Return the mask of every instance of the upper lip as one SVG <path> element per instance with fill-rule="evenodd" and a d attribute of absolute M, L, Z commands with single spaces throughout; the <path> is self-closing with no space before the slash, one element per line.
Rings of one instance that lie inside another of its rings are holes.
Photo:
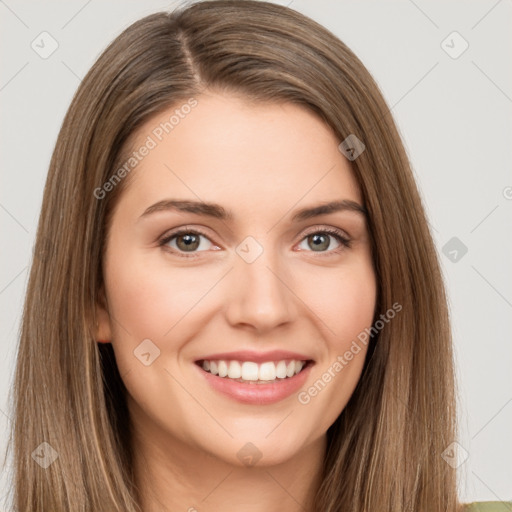
<path fill-rule="evenodd" d="M 265 352 L 258 352 L 246 350 L 240 351 L 228 352 L 206 355 L 196 360 L 196 362 L 204 360 L 228 360 L 249 361 L 259 363 L 289 359 L 304 361 L 313 360 L 310 357 L 296 352 L 281 350 L 276 350 Z"/>

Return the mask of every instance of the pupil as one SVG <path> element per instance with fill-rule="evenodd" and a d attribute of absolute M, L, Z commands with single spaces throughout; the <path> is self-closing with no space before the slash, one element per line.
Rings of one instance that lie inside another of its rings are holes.
<path fill-rule="evenodd" d="M 329 242 L 328 237 L 322 234 L 314 234 L 316 235 L 312 235 L 313 244 L 318 248 L 318 247 L 323 248 L 327 248 L 329 244 Z M 321 247 L 322 245 L 326 247 Z"/>
<path fill-rule="evenodd" d="M 185 249 L 195 249 L 198 247 L 199 243 L 197 239 L 198 238 L 196 235 L 192 234 L 186 234 L 179 237 L 178 236 L 177 245 L 179 246 L 181 240 L 184 244 Z"/>

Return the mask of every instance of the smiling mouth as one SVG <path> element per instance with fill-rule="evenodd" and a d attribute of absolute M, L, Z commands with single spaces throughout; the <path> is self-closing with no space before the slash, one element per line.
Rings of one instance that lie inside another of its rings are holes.
<path fill-rule="evenodd" d="M 195 363 L 206 372 L 221 378 L 242 383 L 255 384 L 268 384 L 287 380 L 302 372 L 304 369 L 314 364 L 313 360 L 306 360 L 286 359 L 284 360 L 259 363 L 251 361 L 223 360 L 200 360 Z"/>

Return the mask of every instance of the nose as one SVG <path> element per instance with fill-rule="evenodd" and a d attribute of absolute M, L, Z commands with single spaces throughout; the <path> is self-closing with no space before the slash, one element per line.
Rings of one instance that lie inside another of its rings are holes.
<path fill-rule="evenodd" d="M 249 327 L 261 334 L 293 321 L 297 311 L 290 274 L 286 269 L 283 261 L 279 262 L 269 249 L 265 249 L 255 261 L 249 263 L 237 255 L 233 269 L 229 274 L 229 282 L 225 284 L 229 288 L 227 295 L 226 317 L 231 325 Z"/>

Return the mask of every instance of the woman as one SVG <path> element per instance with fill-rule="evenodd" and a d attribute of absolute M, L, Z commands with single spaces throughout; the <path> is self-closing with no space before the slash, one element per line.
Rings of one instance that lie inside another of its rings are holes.
<path fill-rule="evenodd" d="M 322 27 L 291 9 L 263 2 L 225 0 L 199 3 L 177 12 L 152 14 L 129 27 L 107 48 L 81 83 L 64 121 L 50 165 L 24 312 L 14 389 L 15 409 L 13 452 L 15 467 L 14 503 L 17 511 L 105 510 L 149 512 L 159 510 L 458 511 L 455 471 L 443 455 L 456 437 L 452 351 L 445 294 L 435 250 L 409 164 L 390 112 L 369 72 L 343 43 Z"/>

